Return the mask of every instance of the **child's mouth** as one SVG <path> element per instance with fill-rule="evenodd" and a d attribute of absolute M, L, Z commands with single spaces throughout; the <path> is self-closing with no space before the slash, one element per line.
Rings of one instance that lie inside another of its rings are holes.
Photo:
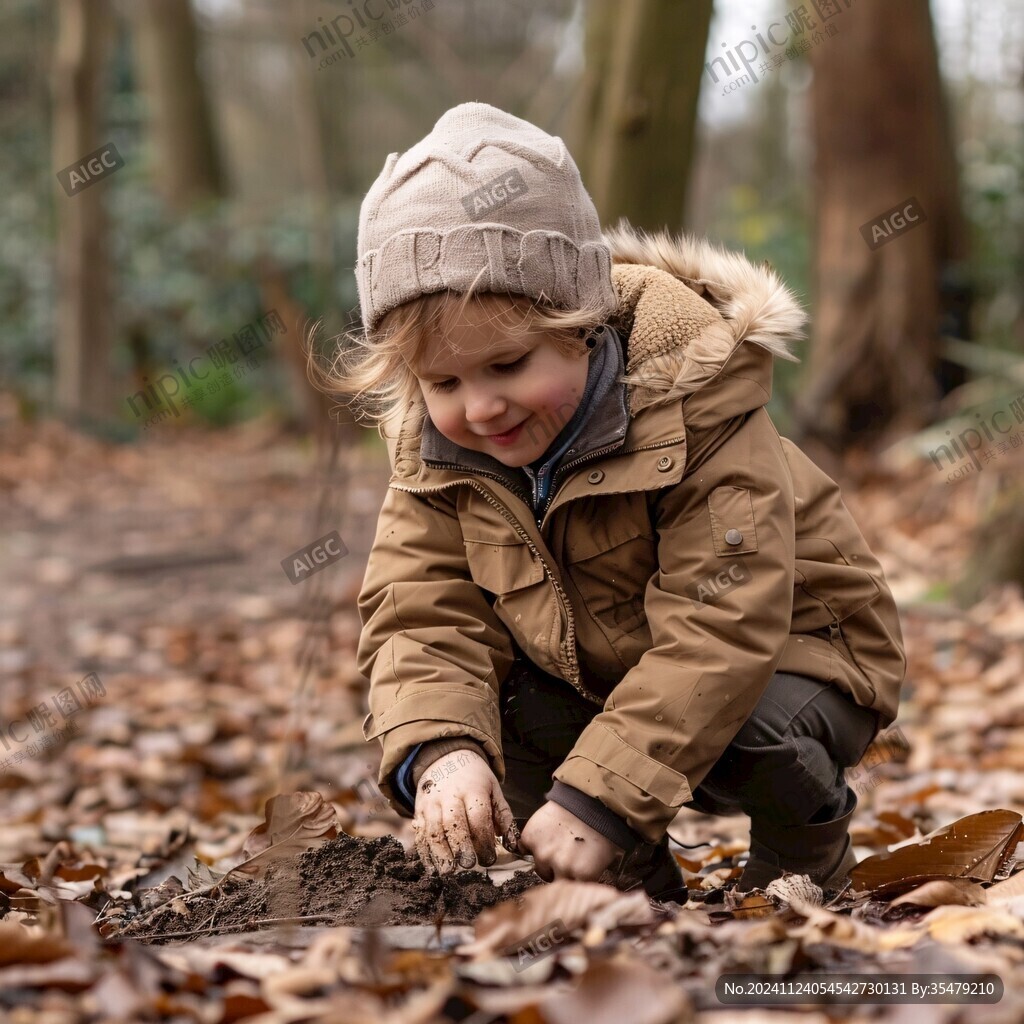
<path fill-rule="evenodd" d="M 504 445 L 510 444 L 517 440 L 523 426 L 526 421 L 525 420 L 510 430 L 503 433 L 488 435 L 488 439 L 497 444 Z"/>

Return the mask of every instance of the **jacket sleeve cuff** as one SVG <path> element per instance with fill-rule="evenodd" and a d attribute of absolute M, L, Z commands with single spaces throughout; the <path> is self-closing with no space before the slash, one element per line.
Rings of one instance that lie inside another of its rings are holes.
<path fill-rule="evenodd" d="M 647 841 L 630 827 L 621 817 L 595 798 L 570 785 L 553 779 L 552 787 L 545 795 L 546 799 L 550 800 L 567 810 L 610 841 L 628 853 L 633 851 L 637 845 Z"/>
<path fill-rule="evenodd" d="M 414 785 L 411 780 L 411 771 L 414 760 L 424 744 L 420 743 L 411 748 L 407 756 L 395 771 L 393 789 L 399 801 L 410 814 L 414 813 L 415 806 Z"/>

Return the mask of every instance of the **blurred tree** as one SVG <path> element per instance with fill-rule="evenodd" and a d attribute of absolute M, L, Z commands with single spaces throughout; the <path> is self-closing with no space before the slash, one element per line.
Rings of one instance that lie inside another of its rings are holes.
<path fill-rule="evenodd" d="M 577 155 L 584 181 L 595 202 L 603 224 L 611 224 L 625 217 L 638 228 L 676 230 L 682 225 L 693 144 L 698 99 L 713 0 L 633 0 L 628 4 L 609 0 L 594 0 L 586 5 L 586 63 L 577 113 L 573 152 Z"/>
<path fill-rule="evenodd" d="M 941 392 L 953 384 L 940 368 L 941 280 L 966 259 L 967 235 L 959 201 L 956 169 L 928 0 L 861 0 L 843 16 L 838 36 L 824 38 L 807 52 L 813 69 L 812 132 L 815 146 L 816 228 L 815 314 L 807 380 L 797 400 L 794 439 L 803 444 L 813 438 L 838 452 L 853 441 L 873 446 L 933 420 Z M 917 198 L 927 220 L 872 251 L 859 229 L 911 197 Z"/>
<path fill-rule="evenodd" d="M 55 181 L 57 214 L 56 281 L 56 406 L 71 422 L 99 421 L 109 416 L 112 400 L 108 371 L 112 344 L 112 309 L 106 223 L 102 200 L 107 183 L 96 182 L 69 196 Z M 112 35 L 113 20 L 107 0 L 59 0 L 58 30 L 52 75 L 53 107 L 52 144 L 54 167 L 61 169 L 74 164 L 101 147 L 103 75 Z"/>
<path fill-rule="evenodd" d="M 131 22 L 136 69 L 149 112 L 147 124 L 152 144 L 151 173 L 159 192 L 168 203 L 177 208 L 184 208 L 196 199 L 223 195 L 222 175 L 204 82 L 199 73 L 198 40 L 190 0 L 132 0 L 122 7 Z"/>

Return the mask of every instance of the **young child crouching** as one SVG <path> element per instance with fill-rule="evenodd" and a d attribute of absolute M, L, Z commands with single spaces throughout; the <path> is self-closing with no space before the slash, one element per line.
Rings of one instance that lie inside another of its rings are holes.
<path fill-rule="evenodd" d="M 692 238 L 641 234 L 625 224 L 605 234 L 563 141 L 488 104 L 464 103 L 446 112 L 427 136 L 404 154 L 391 153 L 361 207 L 356 271 L 365 333 L 336 363 L 336 390 L 359 401 L 387 438 L 392 471 L 360 597 L 359 669 L 371 680 L 364 737 L 381 741 L 380 790 L 413 822 L 418 853 L 430 873 L 495 862 L 495 837 L 531 856 L 541 878 L 613 879 L 659 897 L 685 900 L 685 888 L 665 833 L 680 808 L 750 815 L 752 853 L 737 884 L 742 892 L 794 870 L 833 890 L 855 865 L 847 830 L 858 799 L 843 774 L 896 716 L 906 664 L 896 606 L 879 567 L 830 478 L 776 430 L 768 414 L 774 356 L 785 357 L 806 316 L 772 271 Z"/>

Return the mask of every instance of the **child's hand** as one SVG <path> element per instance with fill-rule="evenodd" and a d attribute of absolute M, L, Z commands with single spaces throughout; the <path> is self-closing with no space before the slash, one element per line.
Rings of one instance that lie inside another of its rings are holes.
<path fill-rule="evenodd" d="M 532 854 L 536 873 L 546 881 L 565 878 L 594 882 L 624 851 L 557 803 L 548 801 L 531 816 L 522 832 L 520 843 L 525 852 Z"/>
<path fill-rule="evenodd" d="M 471 755 L 468 761 L 437 782 L 424 770 L 417 788 L 413 826 L 417 851 L 428 875 L 435 874 L 445 875 L 454 871 L 456 863 L 463 868 L 472 868 L 477 861 L 484 867 L 496 861 L 495 836 L 501 835 L 506 848 L 514 850 L 516 845 L 514 817 L 487 760 L 476 751 L 468 748 L 463 752 Z"/>

